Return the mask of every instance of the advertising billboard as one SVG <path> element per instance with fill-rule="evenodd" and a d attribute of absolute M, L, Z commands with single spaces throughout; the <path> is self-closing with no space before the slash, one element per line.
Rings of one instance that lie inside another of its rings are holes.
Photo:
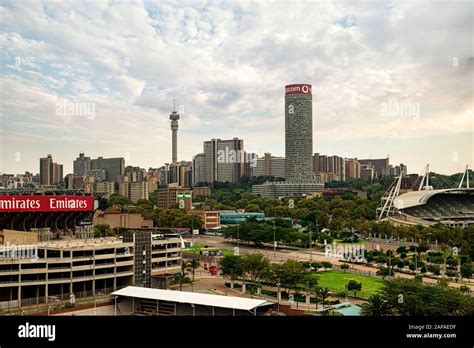
<path fill-rule="evenodd" d="M 92 211 L 94 208 L 94 200 L 93 196 L 64 196 L 59 195 L 55 196 L 35 195 L 0 195 L 0 212 L 39 212 L 72 211 Z"/>
<path fill-rule="evenodd" d="M 312 94 L 312 85 L 308 84 L 292 84 L 294 85 L 289 85 L 285 86 L 285 95 L 300 94 Z"/>

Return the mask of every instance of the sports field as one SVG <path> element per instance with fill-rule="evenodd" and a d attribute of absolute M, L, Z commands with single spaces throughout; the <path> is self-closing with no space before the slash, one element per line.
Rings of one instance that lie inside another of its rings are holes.
<path fill-rule="evenodd" d="M 384 282 L 382 279 L 378 278 L 345 272 L 337 270 L 331 270 L 327 271 L 321 271 L 314 274 L 319 278 L 319 286 L 325 288 L 325 287 L 329 288 L 332 292 L 343 292 L 346 286 L 350 279 L 354 279 L 362 284 L 362 290 L 356 294 L 357 296 L 363 298 L 367 298 L 374 293 L 383 286 Z"/>

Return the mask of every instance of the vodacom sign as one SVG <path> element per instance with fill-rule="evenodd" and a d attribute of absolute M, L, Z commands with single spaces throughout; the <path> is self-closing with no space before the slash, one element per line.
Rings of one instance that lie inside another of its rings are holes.
<path fill-rule="evenodd" d="M 309 84 L 292 84 L 294 85 L 289 85 L 285 86 L 285 95 L 298 94 L 312 94 L 312 86 Z"/>

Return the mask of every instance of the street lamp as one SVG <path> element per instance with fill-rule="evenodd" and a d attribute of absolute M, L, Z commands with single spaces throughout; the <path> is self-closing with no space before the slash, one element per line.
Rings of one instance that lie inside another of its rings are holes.
<path fill-rule="evenodd" d="M 238 224 L 237 227 L 237 231 L 238 247 L 239 252 L 240 250 L 240 233 L 239 235 L 240 229 L 240 224 Z"/>
<path fill-rule="evenodd" d="M 274 255 L 274 260 L 276 260 L 276 233 L 275 220 L 273 220 L 273 233 L 274 249 L 273 247 L 274 251 L 273 253 Z"/>

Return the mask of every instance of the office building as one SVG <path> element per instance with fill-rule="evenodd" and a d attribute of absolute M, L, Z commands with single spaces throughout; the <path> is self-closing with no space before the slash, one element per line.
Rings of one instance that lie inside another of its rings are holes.
<path fill-rule="evenodd" d="M 77 299 L 106 294 L 129 285 L 142 286 L 151 286 L 151 277 L 166 277 L 179 272 L 181 263 L 181 240 L 175 236 L 167 238 L 156 234 L 151 230 L 130 230 L 125 232 L 123 240 L 113 237 L 82 240 L 59 240 L 36 243 L 31 240 L 30 248 L 24 250 L 35 250 L 34 257 L 18 257 L 0 258 L 0 309 L 14 310 L 35 305 L 46 305 L 51 302 L 56 304 L 60 301 L 69 301 L 71 294 Z M 3 247 L 7 252 L 19 245 Z"/>
<path fill-rule="evenodd" d="M 251 168 L 252 176 L 256 177 L 261 176 L 271 176 L 277 178 L 285 178 L 285 157 L 277 157 L 273 156 L 269 153 L 265 153 L 263 157 L 256 159 L 256 167 Z"/>
<path fill-rule="evenodd" d="M 106 174 L 106 181 L 111 181 L 118 182 L 119 176 L 124 174 L 125 170 L 125 162 L 124 158 L 107 158 L 99 157 L 96 159 L 92 159 L 90 162 L 90 169 L 101 169 L 105 170 Z"/>
<path fill-rule="evenodd" d="M 313 181 L 312 160 L 312 150 L 313 146 L 312 137 L 312 86 L 308 84 L 299 84 L 295 85 L 287 85 L 285 88 L 285 157 L 286 161 L 285 166 L 285 177 L 287 181 L 294 182 Z"/>
<path fill-rule="evenodd" d="M 188 211 L 192 209 L 192 190 L 188 188 L 184 188 L 173 185 L 168 186 L 170 187 L 159 189 L 157 191 L 157 204 L 158 208 L 167 209 L 173 206 L 177 206 Z"/>
<path fill-rule="evenodd" d="M 368 182 L 372 182 L 375 176 L 375 171 L 373 166 L 369 165 L 361 165 L 361 179 Z"/>
<path fill-rule="evenodd" d="M 389 158 L 387 157 L 388 158 L 378 159 L 359 159 L 360 164 L 363 165 L 373 166 L 374 170 L 374 176 L 377 177 L 383 176 L 386 172 L 386 171 L 389 166 Z"/>
<path fill-rule="evenodd" d="M 93 178 L 94 180 L 94 182 L 100 182 L 105 181 L 107 177 L 106 172 L 104 169 L 89 169 L 88 172 L 87 176 L 89 176 Z"/>
<path fill-rule="evenodd" d="M 252 194 L 262 197 L 267 198 L 274 198 L 293 197 L 297 198 L 304 197 L 309 194 L 316 192 L 321 192 L 324 188 L 324 184 L 313 181 L 299 182 L 266 182 L 261 185 L 252 185 Z"/>

